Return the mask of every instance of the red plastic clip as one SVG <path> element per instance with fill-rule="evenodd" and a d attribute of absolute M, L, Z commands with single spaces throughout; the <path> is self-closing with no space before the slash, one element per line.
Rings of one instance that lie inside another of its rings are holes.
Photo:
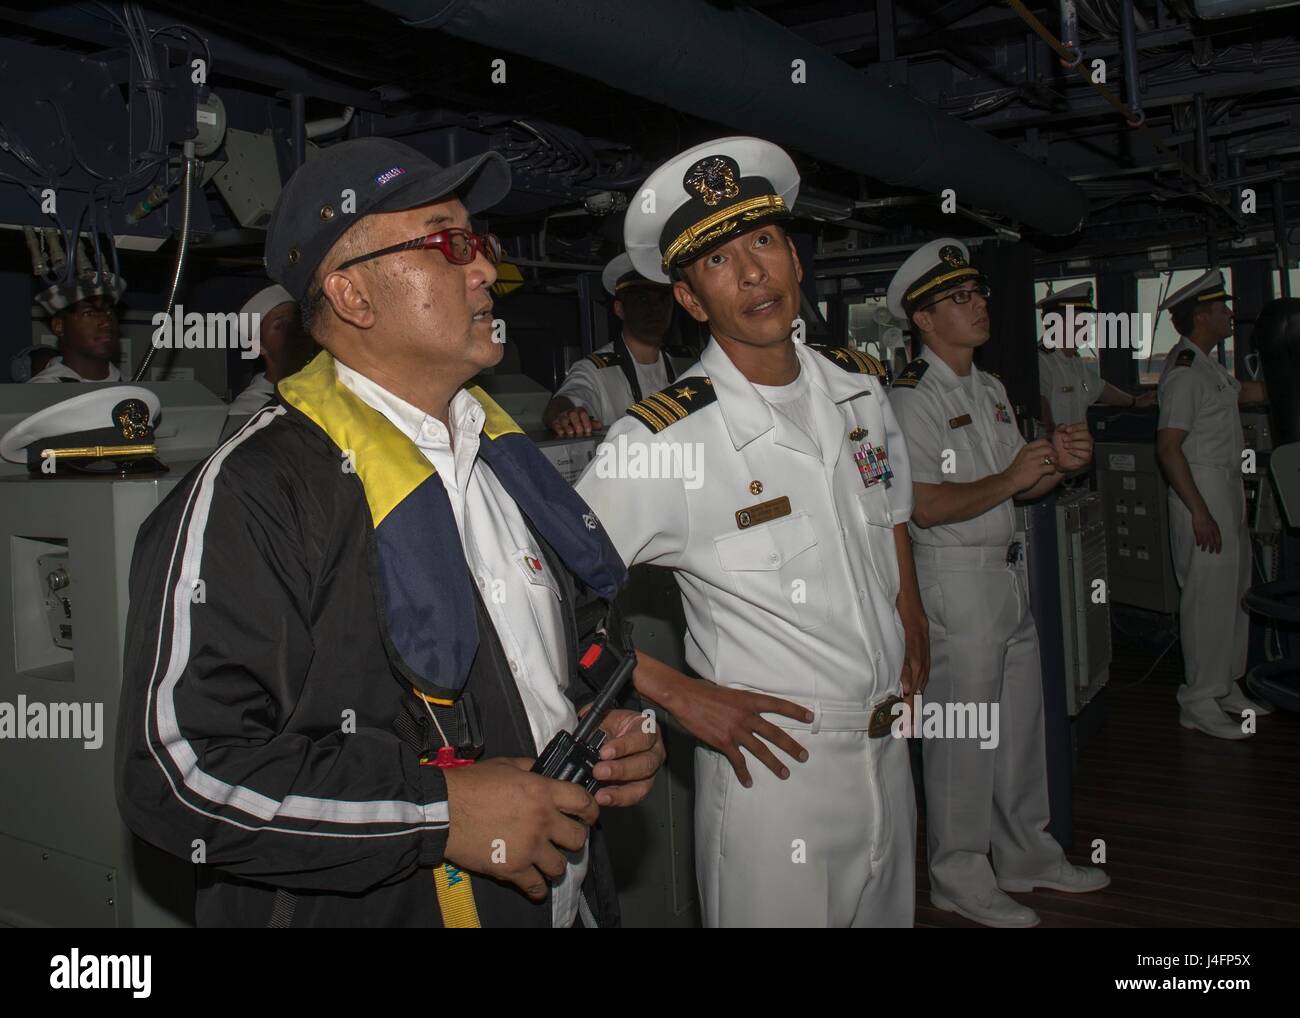
<path fill-rule="evenodd" d="M 473 759 L 457 757 L 455 747 L 445 746 L 438 749 L 433 759 L 425 759 L 421 761 L 422 765 L 431 766 L 436 766 L 440 768 L 454 768 L 468 766 L 474 763 Z"/>

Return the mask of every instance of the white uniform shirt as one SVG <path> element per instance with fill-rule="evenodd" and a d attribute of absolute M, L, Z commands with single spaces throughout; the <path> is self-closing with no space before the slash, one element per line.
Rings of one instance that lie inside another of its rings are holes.
<path fill-rule="evenodd" d="M 251 379 L 249 384 L 231 403 L 228 412 L 228 416 L 242 415 L 249 415 L 255 412 L 267 403 L 275 392 L 275 385 L 269 381 L 264 372 L 259 372 Z"/>
<path fill-rule="evenodd" d="M 1038 354 L 1040 395 L 1048 401 L 1054 423 L 1059 425 L 1085 421 L 1088 408 L 1100 398 L 1104 385 L 1096 362 L 1090 358 L 1069 354 L 1062 350 L 1045 350 L 1040 348 Z"/>
<path fill-rule="evenodd" d="M 928 365 L 914 387 L 896 383 L 889 396 L 907 441 L 912 479 L 931 484 L 973 482 L 1006 469 L 1024 444 L 1002 382 L 972 365 L 972 374 L 963 379 L 926 346 L 920 359 Z M 976 517 L 959 523 L 922 528 L 913 525 L 909 528 L 915 544 L 936 547 L 1003 547 L 1014 541 L 1016 532 L 1013 502 L 1009 499 Z M 909 373 L 906 369 L 899 377 L 902 382 Z"/>
<path fill-rule="evenodd" d="M 903 655 L 903 631 L 895 608 L 899 582 L 893 527 L 910 519 L 912 504 L 908 454 L 879 378 L 847 372 L 801 344 L 795 346 L 802 376 L 807 376 L 815 441 L 763 399 L 715 342 L 710 342 L 699 362 L 665 392 L 685 408 L 709 378 L 716 399 L 654 434 L 640 419 L 626 415 L 615 424 L 577 485 L 627 564 L 647 563 L 672 568 L 682 593 L 687 624 L 685 659 L 698 674 L 723 686 L 764 691 L 815 709 L 866 710 L 898 687 Z M 866 485 L 853 456 L 860 445 L 885 447 L 893 472 L 892 482 Z M 787 498 L 790 510 L 765 519 L 756 506 Z M 737 514 L 744 510 L 760 518 L 743 528 Z M 684 469 L 663 470 L 675 458 Z"/>
<path fill-rule="evenodd" d="M 566 397 L 576 406 L 587 410 L 588 414 L 610 427 L 634 401 L 633 393 L 626 377 L 614 358 L 614 346 L 612 342 L 595 351 L 592 356 L 607 358 L 607 366 L 601 367 L 589 357 L 584 357 L 572 364 L 564 381 L 554 395 Z M 664 362 L 665 354 L 661 353 L 658 360 L 651 364 L 643 364 L 632 357 L 634 367 L 643 398 L 661 389 L 669 383 Z M 674 364 L 678 374 L 680 376 L 680 364 Z"/>
<path fill-rule="evenodd" d="M 1184 336 L 1168 354 L 1158 385 L 1159 428 L 1174 428 L 1189 432 L 1182 449 L 1189 464 L 1227 469 L 1240 474 L 1245 443 L 1238 405 L 1241 384 L 1215 358 L 1204 353 Z"/>
<path fill-rule="evenodd" d="M 529 533 L 520 509 L 478 454 L 485 411 L 467 390 L 459 390 L 448 408 L 452 435 L 441 422 L 342 363 L 336 361 L 337 378 L 361 400 L 380 413 L 413 442 L 435 468 L 445 488 L 462 541 L 467 566 L 480 591 L 510 667 L 527 714 L 538 753 L 560 729 L 573 730 L 577 712 L 564 693 L 569 678 L 558 582 Z M 586 872 L 586 851 L 568 856 L 570 864 L 563 880 L 554 886 L 553 914 L 556 927 L 571 927 L 576 916 L 578 895 Z M 527 558 L 544 562 L 540 572 L 530 565 Z"/>
<path fill-rule="evenodd" d="M 102 379 L 88 379 L 83 377 L 72 368 L 65 364 L 61 356 L 55 356 L 43 369 L 28 380 L 28 384 L 42 383 L 78 382 L 83 383 L 101 383 L 121 381 L 122 376 L 116 365 L 109 363 L 107 377 Z"/>

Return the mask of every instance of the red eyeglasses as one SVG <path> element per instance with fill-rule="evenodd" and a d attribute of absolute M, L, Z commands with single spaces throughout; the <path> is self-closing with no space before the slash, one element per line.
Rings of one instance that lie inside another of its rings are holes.
<path fill-rule="evenodd" d="M 415 250 L 439 249 L 449 263 L 457 265 L 471 264 L 480 251 L 492 265 L 499 264 L 502 257 L 502 247 L 498 238 L 492 233 L 480 234 L 458 228 L 447 228 L 437 232 L 375 251 L 349 260 L 338 266 L 335 271 L 340 271 L 362 262 L 390 254 Z"/>

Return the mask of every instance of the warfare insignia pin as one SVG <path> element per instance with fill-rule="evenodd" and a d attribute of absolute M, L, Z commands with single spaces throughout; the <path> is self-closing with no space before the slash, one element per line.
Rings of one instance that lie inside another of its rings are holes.
<path fill-rule="evenodd" d="M 867 436 L 868 430 L 861 427 L 857 427 L 850 432 L 849 439 L 854 442 L 860 442 Z"/>

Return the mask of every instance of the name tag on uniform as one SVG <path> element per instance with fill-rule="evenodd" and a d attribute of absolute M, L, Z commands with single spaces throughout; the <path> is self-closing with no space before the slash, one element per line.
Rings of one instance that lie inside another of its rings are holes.
<path fill-rule="evenodd" d="M 1065 393 L 1070 393 L 1074 391 L 1074 386 L 1063 386 L 1060 388 L 1060 392 Z"/>
<path fill-rule="evenodd" d="M 951 430 L 969 425 L 973 422 L 970 414 L 963 414 L 960 416 L 948 420 L 948 425 Z"/>
<path fill-rule="evenodd" d="M 792 511 L 789 497 L 783 496 L 735 512 L 736 523 L 739 529 L 744 529 L 789 515 Z"/>

